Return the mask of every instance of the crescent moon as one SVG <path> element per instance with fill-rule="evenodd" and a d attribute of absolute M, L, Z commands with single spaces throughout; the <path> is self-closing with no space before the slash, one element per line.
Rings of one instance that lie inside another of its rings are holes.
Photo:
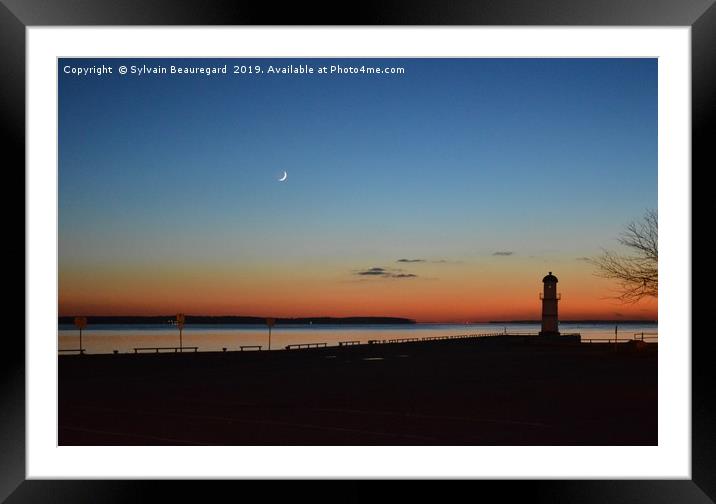
<path fill-rule="evenodd" d="M 286 180 L 287 178 L 287 172 L 285 171 L 284 170 L 283 175 L 281 178 L 277 179 L 282 182 Z"/>

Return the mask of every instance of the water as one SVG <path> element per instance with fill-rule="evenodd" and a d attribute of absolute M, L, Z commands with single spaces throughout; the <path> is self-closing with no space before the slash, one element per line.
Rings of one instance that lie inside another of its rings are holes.
<path fill-rule="evenodd" d="M 342 341 L 359 341 L 366 344 L 370 340 L 417 338 L 482 333 L 537 333 L 540 329 L 539 324 L 413 324 L 409 325 L 278 325 L 272 329 L 271 350 L 284 349 L 288 344 L 311 343 L 326 343 L 330 347 Z M 87 354 L 112 353 L 115 349 L 120 353 L 133 353 L 135 347 L 179 347 L 179 330 L 169 325 L 108 324 L 91 326 L 83 331 L 82 342 Z M 197 346 L 199 351 L 238 350 L 240 345 L 262 345 L 265 351 L 268 346 L 268 331 L 265 325 L 186 325 L 183 331 L 183 346 Z M 614 339 L 614 324 L 582 324 L 562 322 L 560 326 L 561 333 L 581 333 L 583 339 Z M 79 331 L 70 325 L 60 325 L 58 332 L 59 349 L 79 349 Z M 619 324 L 619 339 L 632 339 L 635 333 L 657 333 L 657 324 L 652 323 Z M 651 341 L 655 341 L 655 336 L 646 336 Z"/>

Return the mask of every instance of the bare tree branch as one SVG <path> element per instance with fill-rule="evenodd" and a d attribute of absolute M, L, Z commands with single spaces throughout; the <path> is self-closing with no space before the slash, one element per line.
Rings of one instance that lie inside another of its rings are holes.
<path fill-rule="evenodd" d="M 600 277 L 617 280 L 619 294 L 615 297 L 625 303 L 634 303 L 646 297 L 658 298 L 658 220 L 656 211 L 648 209 L 641 221 L 629 223 L 618 239 L 619 243 L 633 250 L 634 255 L 621 255 L 605 249 L 601 256 L 589 260 L 597 269 L 596 275 Z"/>

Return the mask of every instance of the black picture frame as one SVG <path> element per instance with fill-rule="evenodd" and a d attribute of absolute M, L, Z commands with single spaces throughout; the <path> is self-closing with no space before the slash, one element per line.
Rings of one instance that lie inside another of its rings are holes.
<path fill-rule="evenodd" d="M 288 3 L 280 8 L 269 2 L 239 2 L 228 0 L 0 0 L 0 118 L 4 158 L 6 174 L 21 172 L 13 168 L 25 162 L 25 28 L 34 26 L 143 25 L 516 25 L 595 26 L 691 26 L 692 88 L 692 174 L 716 166 L 712 144 L 716 138 L 716 7 L 713 0 L 528 0 L 428 2 L 424 0 L 363 2 L 352 7 L 338 2 L 333 9 L 323 4 Z M 525 499 L 548 502 L 716 502 L 716 417 L 714 413 L 715 396 L 707 384 L 715 381 L 708 332 L 692 333 L 692 364 L 692 480 L 483 481 L 478 483 L 485 489 L 499 492 L 502 500 Z M 195 490 L 188 490 L 188 482 L 131 482 L 125 481 L 25 480 L 25 344 L 14 332 L 2 342 L 0 375 L 0 498 L 9 502 L 113 502 L 153 500 L 155 495 L 180 492 L 184 499 L 192 497 Z M 339 495 L 357 499 L 366 494 L 362 483 L 352 481 Z M 419 484 L 413 488 L 424 497 L 429 496 Z"/>

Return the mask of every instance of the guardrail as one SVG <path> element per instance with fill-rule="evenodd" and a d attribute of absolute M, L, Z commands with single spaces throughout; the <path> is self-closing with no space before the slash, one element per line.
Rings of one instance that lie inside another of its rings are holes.
<path fill-rule="evenodd" d="M 422 340 L 425 341 L 448 340 L 451 339 L 464 339 L 468 338 L 468 335 L 457 335 L 453 336 L 437 336 L 423 337 Z"/>
<path fill-rule="evenodd" d="M 287 350 L 298 349 L 317 348 L 322 347 L 326 347 L 327 343 L 323 342 L 321 343 L 312 343 L 292 344 L 288 345 L 284 348 Z"/>
<path fill-rule="evenodd" d="M 500 336 L 504 336 L 521 335 L 523 334 L 508 333 L 480 333 L 478 334 L 452 335 L 446 336 L 431 336 L 422 338 L 423 341 L 445 340 L 458 339 L 469 339 L 478 338 Z M 528 335 L 526 332 L 524 335 Z"/>
<path fill-rule="evenodd" d="M 374 339 L 366 341 L 369 345 L 378 344 L 394 344 L 424 341 L 455 340 L 460 340 L 506 336 L 517 336 L 536 337 L 539 333 L 515 332 L 493 332 L 491 333 L 481 333 L 454 335 L 383 339 Z M 135 353 L 187 352 L 198 352 L 198 347 L 194 346 L 188 347 L 137 347 L 133 349 Z M 658 332 L 639 332 L 633 334 L 633 338 L 617 336 L 616 343 L 624 343 L 634 340 L 648 342 L 658 342 Z M 315 348 L 324 348 L 329 345 L 325 342 L 309 343 L 290 344 L 285 347 L 286 350 Z M 581 337 L 581 343 L 615 343 L 615 338 L 590 338 Z M 263 345 L 240 345 L 240 351 L 262 351 Z M 337 341 L 338 347 L 361 345 L 361 340 Z M 61 349 L 58 353 L 77 353 L 81 355 L 85 353 L 85 349 Z M 576 336 L 580 333 L 563 333 L 559 336 Z"/>
<path fill-rule="evenodd" d="M 616 344 L 628 343 L 631 341 L 640 341 L 649 342 L 645 332 L 645 336 L 644 340 L 640 339 L 618 338 L 581 338 L 581 343 L 618 343 Z M 659 339 L 655 337 L 651 340 L 656 340 Z M 638 333 L 640 335 L 642 334 Z"/>
<path fill-rule="evenodd" d="M 368 344 L 375 344 L 398 343 L 416 341 L 460 340 L 465 339 L 470 339 L 494 337 L 515 336 L 538 337 L 539 333 L 517 332 L 495 332 L 493 333 L 481 333 L 457 335 L 433 336 L 428 336 L 420 338 L 399 338 L 401 339 L 368 340 Z M 581 333 L 562 333 L 558 336 L 579 336 Z"/>
<path fill-rule="evenodd" d="M 137 353 L 153 351 L 156 353 L 160 353 L 160 350 L 173 350 L 175 353 L 190 350 L 196 353 L 198 351 L 198 347 L 194 346 L 195 347 L 188 347 L 140 347 L 134 348 L 134 353 Z"/>
<path fill-rule="evenodd" d="M 407 338 L 385 339 L 380 340 L 378 339 L 368 340 L 368 344 L 383 344 L 398 343 L 422 341 L 450 340 L 461 339 L 468 339 L 488 337 L 499 336 L 512 336 L 517 334 L 493 333 L 483 333 L 479 334 L 452 335 L 440 336 L 429 336 L 418 338 Z M 524 335 L 536 336 L 533 333 L 524 333 Z M 517 335 L 523 335 L 522 333 Z"/>

